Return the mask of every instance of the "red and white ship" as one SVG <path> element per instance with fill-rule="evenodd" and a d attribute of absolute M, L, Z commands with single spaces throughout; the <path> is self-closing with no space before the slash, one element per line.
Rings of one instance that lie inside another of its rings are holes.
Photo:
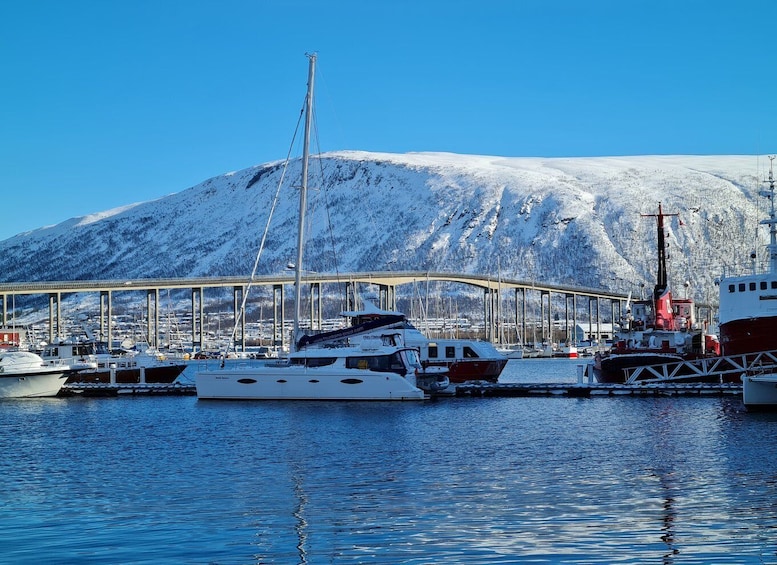
<path fill-rule="evenodd" d="M 777 350 L 777 216 L 775 212 L 775 181 L 773 171 L 774 156 L 770 156 L 769 189 L 761 191 L 760 195 L 769 199 L 770 203 L 769 217 L 758 223 L 769 226 L 769 242 L 766 246 L 769 257 L 767 269 L 760 271 L 756 268 L 756 251 L 751 254 L 753 264 L 750 274 L 725 276 L 720 280 L 719 309 L 719 320 L 721 340 L 724 355 L 738 355 Z M 777 408 L 777 374 L 772 369 L 759 374 L 748 374 L 743 376 L 743 402 L 747 408 Z"/>
<path fill-rule="evenodd" d="M 769 199 L 771 206 L 769 217 L 758 223 L 769 226 L 770 239 L 766 247 L 769 257 L 768 267 L 760 273 L 755 266 L 756 252 L 750 254 L 753 261 L 752 271 L 748 274 L 731 276 L 723 276 L 720 282 L 719 313 L 720 339 L 724 355 L 734 355 L 771 350 L 777 350 L 777 219 L 775 215 L 775 183 L 772 166 L 768 176 L 769 190 L 761 191 L 760 195 Z"/>
<path fill-rule="evenodd" d="M 657 218 L 657 236 L 658 265 L 657 280 L 652 296 L 646 300 L 637 300 L 631 305 L 627 304 L 626 316 L 620 323 L 620 331 L 616 332 L 616 340 L 610 351 L 604 354 L 596 353 L 593 366 L 594 374 L 599 383 L 624 383 L 626 379 L 625 369 L 684 361 L 698 358 L 708 353 L 719 354 L 716 349 L 717 343 L 709 336 L 705 336 L 696 323 L 693 300 L 674 298 L 668 286 L 664 218 L 678 214 L 664 214 L 660 202 L 657 214 L 642 214 L 644 216 Z"/>

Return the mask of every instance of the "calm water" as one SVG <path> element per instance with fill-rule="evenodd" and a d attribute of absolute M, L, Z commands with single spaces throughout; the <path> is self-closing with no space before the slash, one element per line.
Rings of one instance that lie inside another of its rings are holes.
<path fill-rule="evenodd" d="M 459 398 L 417 403 L 198 402 L 194 397 L 98 399 L 50 399 L 0 402 L 0 562 L 7 563 L 500 563 L 777 563 L 777 415 L 745 413 L 738 398 Z M 504 381 L 575 381 L 575 363 L 564 360 L 509 361 Z"/>

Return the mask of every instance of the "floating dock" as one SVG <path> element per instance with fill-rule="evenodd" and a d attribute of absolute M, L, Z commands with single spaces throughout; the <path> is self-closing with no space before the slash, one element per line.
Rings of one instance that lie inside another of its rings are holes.
<path fill-rule="evenodd" d="M 742 385 L 735 383 L 657 383 L 635 384 L 563 383 L 473 383 L 457 384 L 455 395 L 459 397 L 574 397 L 582 398 L 612 396 L 641 396 L 645 397 L 668 396 L 742 396 Z"/>
<path fill-rule="evenodd" d="M 82 396 L 87 397 L 114 397 L 127 395 L 132 396 L 191 396 L 196 395 L 196 389 L 194 384 L 183 384 L 179 383 L 165 384 L 142 384 L 138 383 L 132 384 L 88 383 L 71 383 L 64 385 L 57 396 L 64 397 Z"/>

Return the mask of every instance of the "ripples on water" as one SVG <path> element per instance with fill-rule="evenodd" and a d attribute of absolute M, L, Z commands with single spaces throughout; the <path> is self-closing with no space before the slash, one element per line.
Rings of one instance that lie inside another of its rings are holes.
<path fill-rule="evenodd" d="M 777 415 L 744 413 L 738 398 L 455 398 L 416 403 L 199 402 L 193 397 L 99 399 L 49 399 L 0 402 L 0 561 L 14 563 L 455 563 L 777 563 L 777 451 L 774 431 Z M 564 360 L 510 361 L 502 380 L 574 381 L 576 364 Z"/>

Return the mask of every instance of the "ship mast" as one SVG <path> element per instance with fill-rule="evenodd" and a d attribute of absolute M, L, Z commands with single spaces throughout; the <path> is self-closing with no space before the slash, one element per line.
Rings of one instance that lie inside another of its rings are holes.
<path fill-rule="evenodd" d="M 642 217 L 657 217 L 657 242 L 658 264 L 657 280 L 654 290 L 654 300 L 656 300 L 665 293 L 668 287 L 668 280 L 666 262 L 666 249 L 664 223 L 664 217 L 678 216 L 678 213 L 670 214 L 664 214 L 662 210 L 662 205 L 659 201 L 659 207 L 658 214 L 641 214 Z"/>
<path fill-rule="evenodd" d="M 304 237 L 304 229 L 308 176 L 309 149 L 311 125 L 311 116 L 313 104 L 314 74 L 317 54 L 309 54 L 309 67 L 308 84 L 305 108 L 305 119 L 302 166 L 302 173 L 300 193 L 297 256 L 295 266 L 295 291 L 293 329 L 291 351 L 296 350 L 297 339 L 299 331 L 301 296 L 301 281 L 303 265 Z"/>
<path fill-rule="evenodd" d="M 763 182 L 769 182 L 769 189 L 760 191 L 760 195 L 770 200 L 770 209 L 769 218 L 759 222 L 759 224 L 769 225 L 770 243 L 766 246 L 769 253 L 769 270 L 771 274 L 777 274 L 777 218 L 775 212 L 775 204 L 774 200 L 775 192 L 775 181 L 773 173 L 773 163 L 776 156 L 769 156 L 770 162 L 770 168 L 768 180 Z"/>

